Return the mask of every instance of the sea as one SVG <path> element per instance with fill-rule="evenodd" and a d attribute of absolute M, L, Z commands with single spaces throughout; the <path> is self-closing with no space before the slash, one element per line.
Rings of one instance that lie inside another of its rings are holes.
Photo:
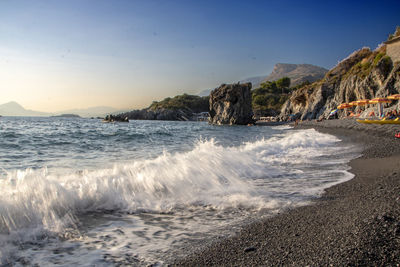
<path fill-rule="evenodd" d="M 327 187 L 352 179 L 347 162 L 360 155 L 360 149 L 331 135 L 318 132 L 313 129 L 296 129 L 289 125 L 273 126 L 217 126 L 202 122 L 155 121 L 131 121 L 127 123 L 104 123 L 98 119 L 30 117 L 0 117 L 0 264 L 16 266 L 149 266 L 162 266 L 173 260 L 195 252 L 210 243 L 234 234 L 250 223 L 311 202 L 322 194 Z"/>

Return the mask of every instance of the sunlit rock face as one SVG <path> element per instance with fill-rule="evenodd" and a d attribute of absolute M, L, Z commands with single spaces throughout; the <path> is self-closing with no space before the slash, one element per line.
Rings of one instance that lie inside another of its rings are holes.
<path fill-rule="evenodd" d="M 353 53 L 348 57 L 340 62 L 325 75 L 321 80 L 305 86 L 293 92 L 289 99 L 285 103 L 282 108 L 279 116 L 280 120 L 286 120 L 293 114 L 302 120 L 322 118 L 327 118 L 331 110 L 335 109 L 339 104 L 364 99 L 371 99 L 377 97 L 385 97 L 392 94 L 396 94 L 400 92 L 400 62 L 394 62 L 392 58 L 386 53 L 386 46 L 383 46 L 373 51 L 368 48 L 363 48 Z M 344 111 L 339 111 L 339 117 L 347 116 Z M 362 107 L 355 107 L 356 111 Z M 392 105 L 396 105 L 395 101 Z"/>
<path fill-rule="evenodd" d="M 252 109 L 251 98 L 251 91 L 252 83 L 246 83 L 242 84 L 238 83 L 239 84 L 223 84 L 219 87 L 213 90 L 210 95 L 210 108 L 209 112 L 210 116 L 210 123 L 220 125 L 225 124 L 232 125 L 236 124 L 241 125 L 245 125 L 253 123 L 252 115 L 253 115 Z"/>

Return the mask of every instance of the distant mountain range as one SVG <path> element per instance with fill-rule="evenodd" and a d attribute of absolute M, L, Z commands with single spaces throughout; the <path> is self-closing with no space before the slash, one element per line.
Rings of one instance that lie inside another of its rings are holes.
<path fill-rule="evenodd" d="M 82 117 L 103 117 L 109 114 L 117 114 L 128 111 L 126 110 L 120 110 L 115 108 L 104 106 L 99 106 L 95 107 L 92 107 L 84 109 L 73 109 L 57 112 L 57 114 L 74 114 L 78 115 Z"/>
<path fill-rule="evenodd" d="M 26 109 L 16 102 L 13 101 L 0 105 L 0 115 L 5 116 L 47 116 L 51 115 L 50 113 L 35 111 Z"/>
<path fill-rule="evenodd" d="M 242 83 L 252 82 L 252 88 L 255 89 L 259 87 L 261 83 L 268 81 L 274 81 L 279 79 L 283 77 L 289 77 L 291 80 L 291 86 L 295 86 L 307 80 L 312 83 L 313 82 L 322 79 L 328 70 L 324 68 L 317 66 L 309 64 L 293 64 L 277 63 L 274 67 L 273 71 L 267 75 L 251 77 L 240 81 Z M 201 96 L 205 96 L 209 95 L 212 89 L 202 90 L 198 95 Z"/>
<path fill-rule="evenodd" d="M 103 117 L 108 114 L 115 114 L 120 113 L 126 110 L 120 110 L 110 107 L 104 106 L 92 107 L 84 109 L 75 109 L 65 110 L 57 112 L 51 113 L 37 111 L 26 109 L 22 106 L 16 102 L 13 101 L 0 105 L 0 115 L 5 116 L 52 116 L 64 114 L 73 114 L 78 115 L 82 117 Z"/>

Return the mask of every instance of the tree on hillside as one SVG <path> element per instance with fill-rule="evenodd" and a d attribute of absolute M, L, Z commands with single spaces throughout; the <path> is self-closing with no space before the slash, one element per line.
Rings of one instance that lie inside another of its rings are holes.
<path fill-rule="evenodd" d="M 253 105 L 264 106 L 266 106 L 268 101 L 268 97 L 265 95 L 256 95 L 253 100 Z"/>
<path fill-rule="evenodd" d="M 290 88 L 290 91 L 294 91 L 303 87 L 307 85 L 312 84 L 307 80 L 306 80 L 301 83 L 297 84 L 297 85 Z"/>
<path fill-rule="evenodd" d="M 168 97 L 163 100 L 158 102 L 154 101 L 149 107 L 151 110 L 162 109 L 176 110 L 180 109 L 185 110 L 190 110 L 194 112 L 201 112 L 208 111 L 209 103 L 209 96 L 204 97 L 200 97 L 195 95 L 190 95 L 186 94 L 176 96 L 172 98 Z"/>
<path fill-rule="evenodd" d="M 268 81 L 260 84 L 260 88 L 262 89 L 264 89 L 260 91 L 262 92 L 269 93 L 276 94 L 274 93 L 279 93 L 279 91 L 275 81 L 271 82 L 272 81 Z"/>
<path fill-rule="evenodd" d="M 252 90 L 252 105 L 254 110 L 259 111 L 275 110 L 279 110 L 288 97 L 287 93 L 291 90 L 290 85 L 291 81 L 289 77 L 284 77 L 280 79 L 275 81 L 268 81 L 261 83 L 259 88 Z"/>
<path fill-rule="evenodd" d="M 285 89 L 288 89 L 290 86 L 291 81 L 289 77 L 284 77 L 282 78 L 277 80 L 276 83 L 277 88 L 281 89 L 283 95 Z"/>

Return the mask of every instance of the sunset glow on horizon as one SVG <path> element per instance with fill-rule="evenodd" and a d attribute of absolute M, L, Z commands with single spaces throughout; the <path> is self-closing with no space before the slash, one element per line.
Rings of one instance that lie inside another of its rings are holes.
<path fill-rule="evenodd" d="M 369 46 L 373 49 L 400 25 L 400 3 L 396 1 L 350 3 L 343 5 L 338 2 L 290 1 L 273 2 L 265 1 L 240 2 L 228 1 L 93 1 L 0 1 L 0 104 L 14 100 L 26 108 L 48 112 L 96 106 L 109 106 L 119 109 L 145 108 L 153 101 L 184 93 L 195 94 L 206 89 L 214 88 L 223 83 L 236 82 L 244 78 L 270 74 L 275 63 L 313 64 L 329 69 L 352 52 L 364 46 Z"/>

